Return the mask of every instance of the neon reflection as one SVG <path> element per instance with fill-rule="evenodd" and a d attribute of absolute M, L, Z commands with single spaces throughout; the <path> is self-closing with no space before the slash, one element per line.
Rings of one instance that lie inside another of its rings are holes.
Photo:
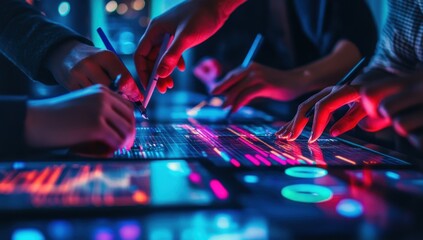
<path fill-rule="evenodd" d="M 220 181 L 214 179 L 210 181 L 210 186 L 212 190 L 216 197 L 223 200 L 228 199 L 229 195 L 228 191 L 225 188 Z"/>
<path fill-rule="evenodd" d="M 336 209 L 339 214 L 345 217 L 349 218 L 353 218 L 361 216 L 363 213 L 363 205 L 359 202 L 353 199 L 343 199 L 337 204 Z"/>
<path fill-rule="evenodd" d="M 285 172 L 288 176 L 299 178 L 318 178 L 326 176 L 328 172 L 325 169 L 313 167 L 292 167 L 286 169 Z"/>
<path fill-rule="evenodd" d="M 298 202 L 307 203 L 318 203 L 327 201 L 331 199 L 333 195 L 332 190 L 327 187 L 317 185 L 309 184 L 295 184 L 297 185 L 292 185 L 284 187 L 281 191 L 282 196 L 290 200 Z"/>

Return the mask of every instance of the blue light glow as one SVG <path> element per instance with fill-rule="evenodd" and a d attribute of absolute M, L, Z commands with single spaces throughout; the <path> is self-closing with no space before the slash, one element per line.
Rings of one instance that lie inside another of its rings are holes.
<path fill-rule="evenodd" d="M 44 240 L 45 238 L 44 236 L 39 230 L 31 228 L 27 228 L 29 229 L 18 229 L 13 232 L 11 240 Z"/>
<path fill-rule="evenodd" d="M 324 169 L 315 167 L 292 167 L 285 170 L 285 174 L 286 174 L 289 176 L 299 178 L 318 178 L 326 176 L 328 172 Z"/>
<path fill-rule="evenodd" d="M 58 11 L 60 15 L 60 16 L 64 17 L 68 15 L 70 13 L 71 7 L 69 3 L 69 2 L 64 1 L 66 2 L 61 2 L 58 7 Z"/>
<path fill-rule="evenodd" d="M 71 239 L 72 237 L 72 227 L 70 223 L 66 221 L 54 221 L 50 223 L 48 227 L 48 231 L 51 236 L 56 239 Z"/>
<path fill-rule="evenodd" d="M 191 172 L 191 171 L 187 163 L 183 161 L 168 161 L 167 163 L 166 161 L 167 168 L 173 172 L 174 173 L 176 173 L 182 176 L 188 176 Z"/>
<path fill-rule="evenodd" d="M 400 175 L 397 173 L 390 171 L 388 171 L 384 174 L 389 178 L 397 180 L 400 179 Z"/>
<path fill-rule="evenodd" d="M 244 182 L 249 183 L 257 183 L 258 181 L 259 180 L 257 176 L 253 175 L 245 175 L 244 178 Z"/>
<path fill-rule="evenodd" d="M 361 216 L 363 213 L 363 207 L 361 203 L 353 199 L 344 199 L 339 202 L 336 208 L 337 212 L 341 215 L 348 218 L 353 218 Z"/>
<path fill-rule="evenodd" d="M 23 162 L 14 162 L 13 164 L 13 168 L 16 169 L 21 169 L 25 167 L 25 163 Z"/>
<path fill-rule="evenodd" d="M 221 214 L 216 217 L 216 224 L 219 229 L 227 229 L 229 228 L 231 223 L 231 219 L 229 215 L 223 214 Z"/>
<path fill-rule="evenodd" d="M 96 230 L 94 234 L 94 240 L 110 240 L 114 239 L 113 235 L 112 230 L 104 227 L 101 227 Z"/>

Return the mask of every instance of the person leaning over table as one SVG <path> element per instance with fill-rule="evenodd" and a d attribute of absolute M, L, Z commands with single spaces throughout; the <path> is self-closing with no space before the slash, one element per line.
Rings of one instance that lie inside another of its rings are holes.
<path fill-rule="evenodd" d="M 315 111 L 310 142 L 316 141 L 324 130 L 333 112 L 342 106 L 349 104 L 351 109 L 329 129 L 329 133 L 336 137 L 358 125 L 365 130 L 375 132 L 390 126 L 400 135 L 408 139 L 412 145 L 423 152 L 423 100 L 422 96 L 423 84 L 422 70 L 423 66 L 423 2 L 416 0 L 389 0 L 389 15 L 375 54 L 365 72 L 355 79 L 351 85 L 338 87 L 329 87 L 316 94 L 302 104 L 293 120 L 279 130 L 276 134 L 281 138 L 293 141 L 298 137 L 309 120 L 304 114 L 314 105 Z"/>
<path fill-rule="evenodd" d="M 37 10 L 25 2 L 18 0 L 5 0 L 1 3 L 0 14 L 0 46 L 1 64 L 0 69 L 4 69 L 10 66 L 15 66 L 29 78 L 47 84 L 60 84 L 68 90 L 73 92 L 56 98 L 45 100 L 29 100 L 24 96 L 7 96 L 12 93 L 7 92 L 8 85 L 16 84 L 17 75 L 9 74 L 13 71 L 1 71 L 0 76 L 0 91 L 2 95 L 0 99 L 0 107 L 2 114 L 0 129 L 0 153 L 22 153 L 25 148 L 44 148 L 67 147 L 100 141 L 101 151 L 90 152 L 96 156 L 110 155 L 116 149 L 125 145 L 132 140 L 135 133 L 135 124 L 131 104 L 107 88 L 118 75 L 122 74 L 119 89 L 126 99 L 137 100 L 142 98 L 128 72 L 117 56 L 111 52 L 93 47 L 91 41 L 77 34 L 64 26 L 51 22 Z M 100 83 L 103 86 L 92 86 Z"/>

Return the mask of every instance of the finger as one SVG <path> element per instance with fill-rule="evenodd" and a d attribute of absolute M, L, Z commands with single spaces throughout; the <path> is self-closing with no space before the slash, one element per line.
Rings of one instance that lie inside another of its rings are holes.
<path fill-rule="evenodd" d="M 117 133 L 115 129 L 111 126 L 110 125 L 106 119 L 99 132 L 95 135 L 96 141 L 99 141 L 103 143 L 108 146 L 108 148 L 115 150 L 116 150 L 121 147 L 122 144 L 124 139 Z"/>
<path fill-rule="evenodd" d="M 164 54 L 160 61 L 159 67 L 157 71 L 157 74 L 162 78 L 168 77 L 173 71 L 179 62 L 182 56 L 182 54 L 186 49 L 190 47 L 188 38 L 184 38 L 181 34 L 176 34 L 172 42 L 169 47 Z"/>
<path fill-rule="evenodd" d="M 280 135 L 279 138 L 284 139 L 289 139 L 287 138 L 291 137 L 292 133 L 292 129 L 293 123 L 292 120 L 285 129 Z"/>
<path fill-rule="evenodd" d="M 159 47 L 153 47 L 151 51 L 148 56 L 144 57 L 140 57 L 138 56 L 139 59 L 137 64 L 137 71 L 144 89 L 146 89 L 148 85 L 148 81 L 150 80 L 150 76 L 153 70 L 155 62 L 159 52 Z M 134 57 L 137 58 L 137 56 Z"/>
<path fill-rule="evenodd" d="M 113 93 L 114 95 L 113 99 L 111 99 L 111 104 L 110 104 L 113 110 L 126 120 L 126 122 L 131 123 L 134 121 L 134 108 L 132 103 L 128 101 L 123 99 L 122 97 L 115 93 Z"/>
<path fill-rule="evenodd" d="M 359 122 L 358 126 L 365 131 L 370 132 L 376 132 L 381 130 L 391 125 L 391 121 L 390 120 L 386 118 L 382 118 L 378 117 L 379 118 L 373 118 L 369 116 L 367 116 Z"/>
<path fill-rule="evenodd" d="M 379 111 L 379 106 L 381 101 L 385 98 L 402 90 L 403 87 L 401 82 L 397 79 L 391 80 L 381 81 L 367 85 L 360 90 L 361 100 L 365 110 L 370 117 L 374 118 L 378 118 L 382 117 Z"/>
<path fill-rule="evenodd" d="M 107 73 L 99 66 L 96 64 L 89 62 L 87 62 L 82 68 L 82 70 L 86 75 L 89 80 L 92 84 L 101 84 L 106 86 L 110 86 L 111 82 L 111 80 Z"/>
<path fill-rule="evenodd" d="M 159 45 L 163 40 L 164 36 L 164 32 L 161 28 L 157 26 L 156 21 L 153 19 L 149 24 L 146 30 L 141 38 L 138 46 L 136 50 L 135 55 L 146 56 L 148 55 L 153 47 Z"/>
<path fill-rule="evenodd" d="M 292 122 L 291 130 L 284 135 L 290 136 L 286 139 L 293 141 L 297 139 L 307 124 L 309 120 L 309 119 L 306 115 L 309 110 L 321 99 L 329 94 L 331 90 L 331 88 L 327 88 L 314 95 L 302 103 L 298 106 L 297 112 Z"/>
<path fill-rule="evenodd" d="M 186 65 L 183 55 L 179 60 L 177 66 L 180 71 L 185 71 L 186 67 Z"/>
<path fill-rule="evenodd" d="M 379 108 L 379 111 L 384 117 L 392 119 L 403 111 L 411 110 L 410 109 L 423 104 L 423 95 L 420 89 L 416 88 L 418 89 L 406 90 L 397 94 L 388 97 L 381 101 Z"/>
<path fill-rule="evenodd" d="M 214 95 L 218 95 L 222 94 L 234 85 L 240 81 L 248 76 L 249 72 L 249 70 L 247 69 L 239 68 L 232 71 L 228 74 L 226 76 L 224 79 L 224 80 L 217 84 L 216 88 L 213 91 L 212 89 L 212 94 Z"/>
<path fill-rule="evenodd" d="M 120 60 L 117 55 L 109 51 L 105 51 L 100 54 L 96 55 L 95 61 L 102 67 L 109 77 L 109 85 L 111 80 L 116 78 L 121 73 L 121 79 L 119 83 L 119 91 L 126 95 L 130 99 L 137 101 L 141 101 L 143 98 L 142 94 L 139 91 L 135 83 L 135 81 L 127 69 Z"/>
<path fill-rule="evenodd" d="M 275 135 L 279 135 L 289 126 L 290 122 L 286 122 L 283 126 L 281 126 L 277 132 L 276 131 Z"/>
<path fill-rule="evenodd" d="M 367 115 L 363 107 L 359 103 L 355 103 L 348 111 L 345 115 L 334 124 L 330 130 L 330 134 L 334 137 L 336 137 L 352 129 L 356 126 L 357 126 L 360 121 Z"/>
<path fill-rule="evenodd" d="M 233 102 L 231 111 L 232 113 L 236 112 L 242 107 L 246 105 L 254 99 L 260 96 L 260 92 L 264 89 L 264 87 L 259 85 L 260 86 L 257 86 L 246 89 L 239 94 Z"/>
<path fill-rule="evenodd" d="M 423 128 L 423 121 L 422 123 L 423 115 L 423 108 L 417 108 L 419 109 L 414 109 L 407 112 L 401 114 L 393 118 L 393 126 L 396 132 L 400 135 L 404 137 L 419 129 Z"/>
<path fill-rule="evenodd" d="M 75 86 L 75 89 L 73 90 L 77 90 L 82 88 L 86 88 L 93 85 L 93 84 L 83 72 L 79 71 L 76 71 L 72 73 L 72 78 L 75 79 L 71 82 L 74 82 Z"/>
<path fill-rule="evenodd" d="M 159 79 L 156 86 L 159 92 L 163 94 L 166 93 L 167 89 L 173 88 L 173 80 L 170 76 L 162 79 Z"/>
<path fill-rule="evenodd" d="M 174 87 L 174 83 L 173 78 L 171 78 L 170 76 L 165 79 L 165 80 L 167 87 L 167 88 L 172 89 Z"/>
<path fill-rule="evenodd" d="M 226 96 L 226 99 L 223 105 L 222 106 L 223 108 L 228 106 L 233 105 L 234 101 L 238 98 L 241 93 L 242 92 L 249 88 L 254 87 L 258 86 L 257 85 L 254 81 L 248 78 L 245 78 L 243 79 L 234 85 L 227 91 L 222 94 Z"/>
<path fill-rule="evenodd" d="M 349 103 L 356 101 L 360 97 L 359 93 L 357 89 L 351 86 L 342 86 L 335 91 L 326 96 L 316 103 L 315 108 L 315 114 L 314 116 L 312 130 L 309 142 L 315 142 L 319 136 L 320 137 L 324 130 L 331 117 L 333 112 L 339 108 Z"/>

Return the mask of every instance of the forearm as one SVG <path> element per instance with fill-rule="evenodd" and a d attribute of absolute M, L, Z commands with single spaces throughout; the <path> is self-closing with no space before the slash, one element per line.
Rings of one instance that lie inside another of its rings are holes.
<path fill-rule="evenodd" d="M 293 71 L 300 76 L 300 81 L 302 81 L 304 85 L 306 92 L 316 91 L 335 84 L 358 62 L 361 57 L 360 51 L 354 44 L 350 42 L 345 40 L 340 40 L 335 46 L 333 50 L 330 54 L 326 56 L 321 59 L 307 65 L 294 69 Z"/>
<path fill-rule="evenodd" d="M 70 30 L 64 27 L 48 21 L 39 11 L 22 1 L 14 0 L 2 1 L 2 8 L 0 8 L 0 51 L 5 55 L 27 75 L 33 79 L 42 80 L 46 83 L 54 83 L 50 79 L 46 80 L 46 70 L 43 64 L 47 55 L 63 42 L 71 39 L 75 39 L 83 42 L 90 43 L 89 41 Z"/>

